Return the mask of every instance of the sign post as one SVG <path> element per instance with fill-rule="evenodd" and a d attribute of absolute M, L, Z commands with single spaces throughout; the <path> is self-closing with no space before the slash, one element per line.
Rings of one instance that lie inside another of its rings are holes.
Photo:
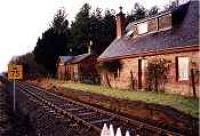
<path fill-rule="evenodd" d="M 16 100 L 15 87 L 15 79 L 13 79 L 13 110 L 15 113 L 16 109 Z"/>
<path fill-rule="evenodd" d="M 19 79 L 23 79 L 23 66 L 21 65 L 9 64 L 8 67 L 8 78 L 9 80 L 13 80 L 13 110 L 15 113 L 16 109 L 16 80 Z"/>

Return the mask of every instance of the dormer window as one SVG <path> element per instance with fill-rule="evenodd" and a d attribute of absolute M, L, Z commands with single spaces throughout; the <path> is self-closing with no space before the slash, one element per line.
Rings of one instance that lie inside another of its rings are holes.
<path fill-rule="evenodd" d="M 159 17 L 159 30 L 161 31 L 170 29 L 172 26 L 172 19 L 171 14 L 169 14 Z"/>
<path fill-rule="evenodd" d="M 148 32 L 148 24 L 149 23 L 146 22 L 138 24 L 138 28 L 137 26 L 138 30 L 138 34 L 143 34 Z"/>
<path fill-rule="evenodd" d="M 126 29 L 127 31 L 125 35 L 126 38 L 136 38 L 147 34 L 158 33 L 156 32 L 166 31 L 172 28 L 172 14 L 169 12 L 165 13 L 159 14 L 156 16 L 152 17 L 143 19 L 136 22 L 130 23 L 127 27 Z"/>

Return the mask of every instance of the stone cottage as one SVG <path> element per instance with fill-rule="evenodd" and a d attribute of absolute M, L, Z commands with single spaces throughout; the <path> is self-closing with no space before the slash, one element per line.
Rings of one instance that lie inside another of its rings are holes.
<path fill-rule="evenodd" d="M 93 53 L 91 53 L 90 49 L 88 49 L 88 53 L 80 54 L 82 55 L 72 56 L 60 56 L 58 60 L 57 67 L 57 71 L 58 79 L 63 79 L 67 80 L 78 81 L 93 80 L 92 78 L 96 77 L 97 73 L 95 66 L 97 61 L 97 56 Z"/>
<path fill-rule="evenodd" d="M 57 75 L 58 79 L 64 80 L 66 77 L 66 67 L 67 61 L 68 63 L 71 59 L 72 60 L 73 57 L 71 56 L 59 56 L 57 63 Z"/>
<path fill-rule="evenodd" d="M 190 1 L 170 11 L 162 12 L 157 15 L 149 17 L 143 19 L 129 24 L 125 27 L 124 25 L 125 19 L 124 15 L 121 10 L 120 13 L 116 15 L 116 38 L 102 54 L 98 58 L 98 63 L 110 63 L 114 66 L 120 67 L 114 75 L 113 72 L 101 72 L 101 83 L 104 85 L 109 85 L 112 87 L 127 89 L 131 87 L 138 90 L 143 90 L 148 88 L 147 81 L 149 73 L 148 68 L 150 63 L 156 60 L 165 60 L 166 64 L 165 65 L 167 69 L 167 77 L 166 82 L 164 85 L 164 90 L 168 93 L 174 93 L 182 95 L 191 96 L 195 95 L 199 96 L 199 68 L 200 64 L 199 49 L 199 34 L 198 36 L 199 28 L 199 1 Z M 120 62 L 121 66 L 117 65 L 113 65 Z M 116 62 L 113 64 L 111 63 Z"/>
<path fill-rule="evenodd" d="M 84 54 L 82 54 L 77 56 L 73 56 L 73 58 L 69 61 L 67 62 L 65 66 L 66 70 L 66 77 L 67 77 L 66 79 L 74 81 L 78 81 L 93 80 L 89 78 L 91 78 L 95 76 L 96 76 L 97 72 L 96 71 L 95 66 L 97 59 L 97 58 L 94 54 L 90 54 L 86 53 Z"/>

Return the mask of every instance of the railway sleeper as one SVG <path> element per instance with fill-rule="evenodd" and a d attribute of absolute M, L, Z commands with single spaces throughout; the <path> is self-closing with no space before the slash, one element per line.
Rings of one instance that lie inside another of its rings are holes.
<path fill-rule="evenodd" d="M 90 112 L 85 112 L 81 113 L 83 112 L 80 113 L 80 112 L 77 114 L 76 115 L 80 117 L 87 116 L 91 116 L 96 114 L 96 112 L 92 111 Z"/>
<path fill-rule="evenodd" d="M 105 118 L 107 119 L 102 119 L 90 121 L 90 123 L 94 125 L 94 124 L 103 123 L 108 123 L 113 119 L 111 118 Z"/>

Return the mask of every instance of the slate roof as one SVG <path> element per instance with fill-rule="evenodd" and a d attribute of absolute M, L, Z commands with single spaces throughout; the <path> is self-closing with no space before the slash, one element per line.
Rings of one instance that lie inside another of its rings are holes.
<path fill-rule="evenodd" d="M 123 38 L 116 39 L 112 42 L 106 50 L 100 55 L 98 59 L 102 60 L 110 58 L 110 59 L 118 57 L 122 57 L 126 55 L 132 55 L 139 54 L 146 51 L 157 51 L 170 48 L 186 47 L 191 46 L 197 46 L 199 41 L 198 33 L 199 29 L 199 24 L 198 26 L 199 18 L 199 11 L 198 13 L 199 6 L 199 2 L 197 1 L 191 1 L 181 6 L 180 6 L 176 9 L 172 11 L 172 19 L 176 18 L 178 20 L 173 20 L 172 29 L 167 30 L 162 32 L 158 32 L 150 34 L 147 34 L 143 36 L 133 39 L 129 39 L 128 40 L 126 36 L 121 37 Z"/>
<path fill-rule="evenodd" d="M 59 56 L 59 59 L 63 59 L 65 64 L 74 64 L 79 63 L 87 58 L 93 54 L 86 53 L 84 54 L 83 54 L 75 56 Z"/>
<path fill-rule="evenodd" d="M 64 63 L 66 63 L 70 61 L 71 59 L 72 61 L 73 56 L 59 56 L 60 61 L 61 60 L 64 60 Z"/>
<path fill-rule="evenodd" d="M 78 55 L 73 57 L 73 59 L 68 63 L 74 64 L 78 63 L 82 61 L 92 55 L 88 53 L 86 53 L 84 54 Z"/>

